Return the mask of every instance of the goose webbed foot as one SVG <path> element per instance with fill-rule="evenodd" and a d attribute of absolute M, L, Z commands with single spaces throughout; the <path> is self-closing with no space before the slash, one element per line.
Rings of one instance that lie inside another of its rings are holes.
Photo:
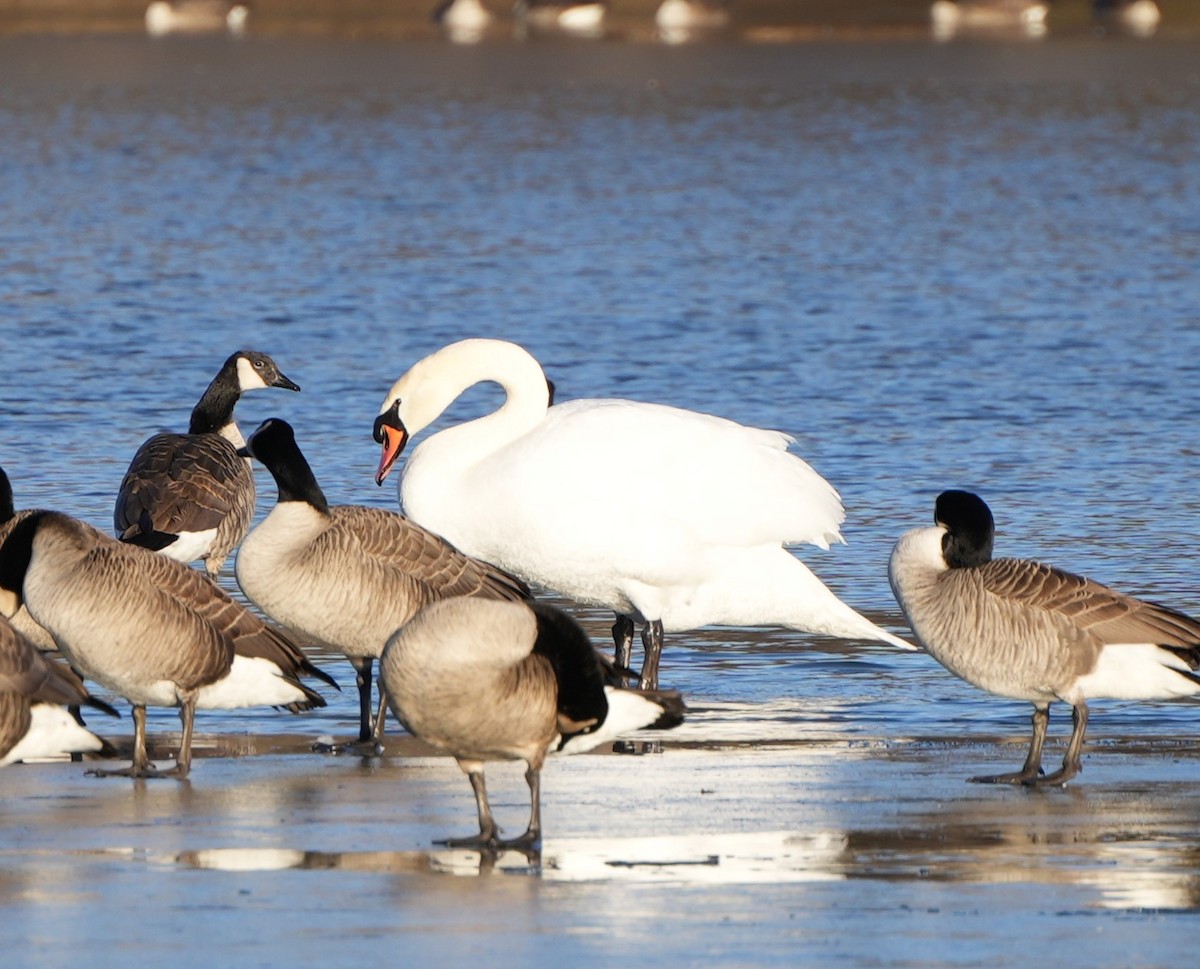
<path fill-rule="evenodd" d="M 335 742 L 332 737 L 323 736 L 316 739 L 311 746 L 312 752 L 333 756 L 347 755 L 368 758 L 381 756 L 386 750 L 380 741 L 371 738 L 343 743 Z"/>
<path fill-rule="evenodd" d="M 140 764 L 136 762 L 125 768 L 105 769 L 97 768 L 89 769 L 86 773 L 91 776 L 102 777 L 125 777 L 137 779 L 150 779 L 171 778 L 181 780 L 187 779 L 190 765 L 177 763 L 174 767 L 167 769 L 161 769 L 149 762 Z"/>
<path fill-rule="evenodd" d="M 1042 774 L 1040 768 L 1031 773 L 1025 770 L 1002 774 L 994 775 L 975 776 L 968 779 L 968 783 L 987 784 L 1000 784 L 1032 786 L 1038 784 Z"/>
<path fill-rule="evenodd" d="M 664 748 L 662 743 L 658 741 L 636 741 L 622 740 L 614 742 L 612 749 L 614 753 L 639 756 L 662 753 Z"/>

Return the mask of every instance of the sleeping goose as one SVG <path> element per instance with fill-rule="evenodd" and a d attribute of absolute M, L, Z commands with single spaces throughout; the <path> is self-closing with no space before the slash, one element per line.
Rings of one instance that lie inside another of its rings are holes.
<path fill-rule="evenodd" d="M 684 709 L 678 693 L 628 690 L 606 685 L 606 667 L 580 627 L 568 615 L 540 601 L 512 602 L 474 598 L 455 598 L 432 603 L 389 639 L 380 662 L 380 678 L 392 711 L 411 734 L 452 754 L 469 779 L 476 798 L 480 830 L 477 836 L 444 840 L 446 845 L 496 848 L 533 846 L 540 841 L 540 772 L 549 751 L 582 752 L 635 730 L 672 728 L 682 722 Z M 484 779 L 484 762 L 492 760 L 524 760 L 531 803 L 528 830 L 513 840 L 501 840 L 489 806 Z"/>
<path fill-rule="evenodd" d="M 90 696 L 81 679 L 65 666 L 47 658 L 6 620 L 0 617 L 0 766 L 24 760 L 56 759 L 75 753 L 97 753 L 116 755 L 111 745 L 82 726 L 64 707 L 87 705 L 113 716 L 120 716 L 110 705 Z"/>
<path fill-rule="evenodd" d="M 968 683 L 999 696 L 1030 701 L 1034 705 L 1032 737 L 1026 761 L 1019 772 L 971 779 L 976 782 L 1061 786 L 1081 770 L 1081 755 L 1090 698 L 1163 699 L 1200 694 L 1200 621 L 1170 608 L 1127 596 L 1089 579 L 1026 559 L 991 559 L 995 524 L 990 510 L 980 497 L 966 491 L 945 491 L 935 502 L 935 527 L 908 531 L 895 545 L 888 571 L 895 596 L 920 642 L 938 662 Z M 1060 700 L 1072 706 L 1074 728 L 1060 769 L 1044 777 L 1039 770 L 1051 703 Z"/>
<path fill-rule="evenodd" d="M 0 548 L 0 586 L 7 609 L 19 598 L 36 621 L 48 630 L 71 665 L 82 674 L 132 702 L 136 737 L 132 765 L 125 770 L 97 772 L 137 777 L 164 776 L 186 777 L 190 767 L 192 731 L 195 709 L 274 705 L 296 710 L 325 705 L 323 699 L 297 679 L 301 672 L 332 681 L 309 663 L 289 640 L 230 598 L 213 582 L 179 562 L 109 538 L 84 522 L 53 511 L 35 511 L 18 521 Z M 145 709 L 147 705 L 179 707 L 184 736 L 175 768 L 163 772 L 150 763 L 146 750 Z"/>
<path fill-rule="evenodd" d="M 202 559 L 209 576 L 217 576 L 228 554 L 247 532 L 254 513 L 255 489 L 249 460 L 236 455 L 244 441 L 232 414 L 242 393 L 271 386 L 299 392 L 300 387 L 282 374 L 270 356 L 252 351 L 240 351 L 229 357 L 193 409 L 187 434 L 164 432 L 150 437 L 136 453 L 122 481 L 114 508 L 114 532 L 123 541 L 150 548 L 184 563 Z"/>
<path fill-rule="evenodd" d="M 614 610 L 618 665 L 628 667 L 634 620 L 642 620 L 645 652 L 640 685 L 655 688 L 663 633 L 713 625 L 776 625 L 855 640 L 880 640 L 905 649 L 914 648 L 845 605 L 786 546 L 804 541 L 824 548 L 841 539 L 842 503 L 833 487 L 789 448 L 794 439 L 780 432 L 747 427 L 722 418 L 662 405 L 618 399 L 577 400 L 550 406 L 548 383 L 537 361 L 520 346 L 499 340 L 473 339 L 452 344 L 416 363 L 386 394 L 373 432 L 383 448 L 376 479 L 381 485 L 409 439 L 430 425 L 464 390 L 484 380 L 499 383 L 508 397 L 494 413 L 435 433 L 412 451 L 400 483 L 400 500 L 407 517 L 442 536 L 469 555 L 488 561 L 526 581 L 581 602 Z M 626 487 L 602 470 L 628 467 L 631 455 L 642 456 Z"/>
<path fill-rule="evenodd" d="M 270 418 L 251 435 L 244 450 L 262 463 L 275 478 L 279 502 L 242 543 L 236 559 L 236 577 L 245 595 L 276 622 L 324 642 L 346 655 L 356 670 L 360 699 L 360 742 L 382 740 L 384 700 L 380 690 L 379 711 L 371 728 L 371 682 L 373 661 L 381 654 L 388 637 L 425 605 L 438 599 L 469 595 L 505 599 L 526 599 L 529 590 L 518 580 L 492 566 L 468 557 L 440 538 L 394 512 L 357 505 L 329 505 L 287 422 Z"/>

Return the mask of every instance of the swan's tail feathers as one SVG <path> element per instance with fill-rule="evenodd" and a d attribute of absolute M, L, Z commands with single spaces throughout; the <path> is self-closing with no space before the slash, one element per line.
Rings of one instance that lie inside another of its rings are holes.
<path fill-rule="evenodd" d="M 665 730 L 674 728 L 683 722 L 686 709 L 680 692 L 667 690 L 640 690 L 606 686 L 605 692 L 608 703 L 608 712 L 603 723 L 595 731 L 566 738 L 558 749 L 564 753 L 581 753 L 621 738 L 640 730 Z"/>

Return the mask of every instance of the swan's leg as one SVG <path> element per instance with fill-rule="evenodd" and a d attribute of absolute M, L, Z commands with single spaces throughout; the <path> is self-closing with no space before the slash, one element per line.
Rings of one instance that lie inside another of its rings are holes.
<path fill-rule="evenodd" d="M 460 762 L 460 767 L 467 772 L 476 800 L 480 831 L 476 836 L 442 839 L 434 842 L 451 847 L 496 847 L 498 831 L 492 815 L 488 801 L 482 763 L 478 761 Z"/>
<path fill-rule="evenodd" d="M 643 628 L 642 635 L 644 655 L 639 687 L 646 690 L 654 690 L 658 688 L 658 670 L 663 640 L 663 630 L 661 620 L 648 621 Z"/>
<path fill-rule="evenodd" d="M 1072 715 L 1073 723 L 1073 730 L 1061 769 L 1043 777 L 1035 777 L 1025 783 L 1031 786 L 1056 785 L 1060 787 L 1082 770 L 1081 757 L 1082 746 L 1088 718 L 1088 709 L 1085 702 L 1081 702 L 1073 707 Z"/>
<path fill-rule="evenodd" d="M 634 628 L 634 621 L 627 616 L 621 614 L 617 614 L 612 629 L 614 644 L 614 663 L 618 670 L 629 669 L 631 663 Z M 627 680 L 623 677 L 620 682 L 624 684 Z"/>
<path fill-rule="evenodd" d="M 1036 784 L 1044 780 L 1039 778 L 1041 757 L 1049 720 L 1049 704 L 1036 705 L 1032 717 L 1032 734 L 1028 753 L 1022 769 L 1017 772 L 998 775 L 973 777 L 968 780 L 974 783 Z"/>

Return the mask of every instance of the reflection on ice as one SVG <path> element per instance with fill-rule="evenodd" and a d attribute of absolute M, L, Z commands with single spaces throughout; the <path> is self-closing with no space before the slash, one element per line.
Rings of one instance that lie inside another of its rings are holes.
<path fill-rule="evenodd" d="M 202 869 L 243 872 L 291 869 L 341 869 L 390 873 L 421 872 L 467 876 L 493 873 L 539 875 L 547 881 L 653 881 L 697 884 L 774 883 L 839 879 L 844 876 L 832 870 L 845 849 L 845 836 L 831 831 L 813 835 L 784 832 L 596 839 L 592 838 L 551 840 L 541 851 L 453 849 L 427 851 L 313 852 L 282 848 L 213 848 L 151 858 L 156 863 Z"/>

